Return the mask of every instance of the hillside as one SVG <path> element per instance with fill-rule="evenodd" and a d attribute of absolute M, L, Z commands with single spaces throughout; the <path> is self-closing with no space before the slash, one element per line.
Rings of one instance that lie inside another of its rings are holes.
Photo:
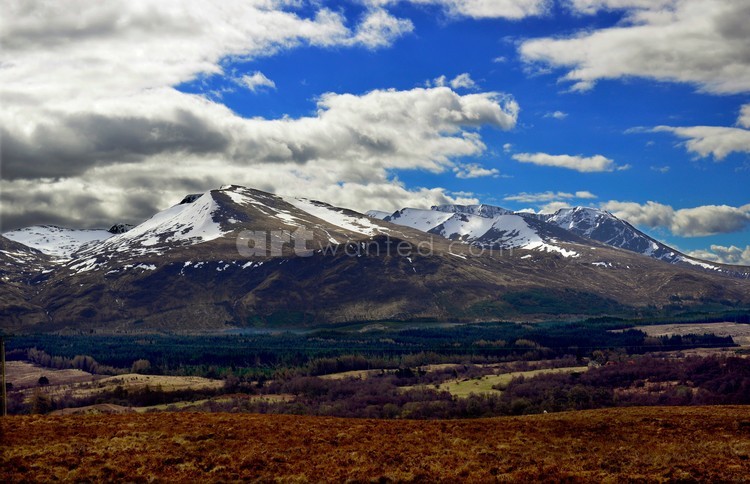
<path fill-rule="evenodd" d="M 626 408 L 491 419 L 444 421 L 381 421 L 273 415 L 174 413 L 50 417 L 20 416 L 1 419 L 4 452 L 0 458 L 0 479 L 4 482 L 61 480 L 82 481 L 234 481 L 238 480 L 361 481 L 451 481 L 488 482 L 496 479 L 518 481 L 577 481 L 592 482 L 633 480 L 736 481 L 750 475 L 750 421 L 745 407 Z"/>
<path fill-rule="evenodd" d="M 0 288 L 0 300 L 9 300 L 0 310 L 11 331 L 207 331 L 246 326 L 309 327 L 341 322 L 428 319 L 464 322 L 504 319 L 527 320 L 612 314 L 629 316 L 665 309 L 733 309 L 750 305 L 750 279 L 698 266 L 672 264 L 628 250 L 616 248 L 536 219 L 488 208 L 444 207 L 440 210 L 419 212 L 440 225 L 427 233 L 423 227 L 399 225 L 313 200 L 279 196 L 238 186 L 229 186 L 189 197 L 134 227 L 101 240 L 70 245 L 87 238 L 66 232 L 66 238 L 44 237 L 37 232 L 35 237 L 59 243 L 46 255 L 27 247 L 26 260 L 7 250 L 2 255 L 16 258 L 10 265 L 14 284 Z M 479 239 L 472 239 L 477 227 L 486 228 Z M 15 248 L 23 245 L 4 239 Z M 63 248 L 69 256 L 60 259 Z"/>
<path fill-rule="evenodd" d="M 367 212 L 373 217 L 455 240 L 462 241 L 485 247 L 509 248 L 553 248 L 559 241 L 585 244 L 598 243 L 635 253 L 658 260 L 686 267 L 691 267 L 747 279 L 750 275 L 750 269 L 742 266 L 731 266 L 705 261 L 688 256 L 654 239 L 623 220 L 604 210 L 587 207 L 562 208 L 553 213 L 513 212 L 500 207 L 484 205 L 447 205 L 433 206 L 430 210 L 405 208 L 389 214 L 381 211 Z"/>

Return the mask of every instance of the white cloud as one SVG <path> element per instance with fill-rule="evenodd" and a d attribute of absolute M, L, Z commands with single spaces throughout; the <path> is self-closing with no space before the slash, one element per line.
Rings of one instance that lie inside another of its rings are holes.
<path fill-rule="evenodd" d="M 457 166 L 453 159 L 482 154 L 486 149 L 476 128 L 487 126 L 510 130 L 515 124 L 519 108 L 511 98 L 488 92 L 461 96 L 447 88 L 419 89 L 407 91 L 374 91 L 360 96 L 330 93 L 320 97 L 316 116 L 293 119 L 245 119 L 206 99 L 166 89 L 143 96 L 138 104 L 124 100 L 121 108 L 130 110 L 127 117 L 95 114 L 60 116 L 56 124 L 36 126 L 29 135 L 8 129 L 3 141 L 3 180 L 0 185 L 6 223 L 34 211 L 35 197 L 45 206 L 36 210 L 49 216 L 70 212 L 50 193 L 68 189 L 85 189 L 95 197 L 117 190 L 126 193 L 136 185 L 164 193 L 160 203 L 149 208 L 165 207 L 177 197 L 177 191 L 196 191 L 231 182 L 282 193 L 320 197 L 358 209 L 410 203 L 420 191 L 408 191 L 390 177 L 392 170 L 415 169 L 441 172 Z M 133 218 L 128 204 L 118 195 L 110 198 L 118 201 L 106 212 L 109 219 Z M 398 196 L 397 203 L 365 197 L 369 185 L 380 188 L 371 192 Z M 433 202 L 451 200 L 440 190 L 427 192 Z M 471 167 L 456 172 L 462 176 L 478 176 L 485 173 Z M 83 211 L 79 217 L 87 223 L 103 223 Z M 382 188 L 392 182 L 399 190 Z M 58 175 L 66 180 L 47 180 Z"/>
<path fill-rule="evenodd" d="M 686 139 L 685 146 L 687 150 L 703 157 L 713 156 L 715 160 L 721 160 L 733 152 L 750 153 L 750 130 L 746 129 L 730 127 L 705 126 L 681 127 L 660 126 L 653 128 L 653 132 L 669 132 L 681 138 Z"/>
<path fill-rule="evenodd" d="M 509 201 L 514 201 L 526 203 L 533 203 L 557 201 L 575 199 L 593 199 L 597 198 L 595 195 L 588 191 L 578 191 L 574 193 L 564 192 L 558 192 L 546 191 L 548 192 L 534 193 L 521 192 L 521 193 L 504 197 L 504 200 Z"/>
<path fill-rule="evenodd" d="M 471 89 L 478 87 L 475 82 L 468 73 L 462 73 L 456 77 L 452 80 L 451 80 L 450 84 L 453 89 L 460 89 L 458 88 Z"/>
<path fill-rule="evenodd" d="M 239 82 L 253 92 L 257 92 L 263 88 L 276 89 L 276 85 L 274 81 L 265 76 L 262 72 L 256 71 L 251 75 L 243 75 L 239 80 Z"/>
<path fill-rule="evenodd" d="M 507 62 L 507 58 L 504 56 L 497 56 L 499 57 L 495 57 L 492 61 L 494 63 L 502 63 Z"/>
<path fill-rule="evenodd" d="M 560 111 L 553 111 L 555 112 L 550 112 L 545 114 L 544 117 L 547 118 L 553 118 L 559 120 L 563 120 L 563 119 L 567 118 L 568 114 L 564 112 Z"/>
<path fill-rule="evenodd" d="M 506 143 L 504 144 L 503 145 L 503 151 L 506 153 L 508 153 L 512 151 L 512 149 L 513 145 L 510 143 Z"/>
<path fill-rule="evenodd" d="M 654 8 L 664 8 L 674 3 L 674 0 L 567 0 L 567 5 L 570 10 L 575 13 L 582 14 L 591 15 L 603 10 L 641 9 Z"/>
<path fill-rule="evenodd" d="M 409 30 L 410 25 L 375 9 L 368 9 L 358 25 L 349 27 L 343 14 L 314 6 L 309 17 L 291 8 L 288 0 L 227 0 L 219 3 L 194 0 L 166 0 L 150 4 L 129 1 L 93 2 L 72 0 L 62 3 L 6 2 L 0 22 L 0 83 L 3 174 L 0 187 L 4 228 L 32 223 L 56 222 L 82 226 L 103 226 L 114 221 L 135 222 L 179 200 L 187 192 L 197 192 L 232 182 L 281 193 L 315 197 L 363 210 L 378 206 L 386 209 L 474 199 L 449 196 L 444 189 L 407 188 L 395 178 L 397 170 L 453 171 L 457 159 L 479 155 L 486 150 L 478 129 L 486 126 L 509 130 L 515 126 L 520 107 L 510 96 L 494 93 L 457 94 L 448 87 L 404 91 L 378 90 L 360 95 L 325 93 L 317 101 L 317 110 L 312 116 L 280 119 L 243 118 L 225 106 L 202 96 L 181 92 L 172 87 L 202 76 L 224 76 L 223 60 L 236 57 L 246 61 L 303 45 L 334 47 L 358 45 L 369 48 L 385 45 Z"/>
<path fill-rule="evenodd" d="M 595 155 L 590 157 L 586 157 L 579 155 L 552 155 L 544 153 L 519 153 L 512 156 L 516 161 L 544 166 L 551 166 L 575 170 L 581 172 L 610 172 L 616 170 L 627 169 L 630 165 L 620 166 L 615 165 L 614 161 L 601 155 Z"/>
<path fill-rule="evenodd" d="M 561 209 L 566 208 L 571 208 L 572 205 L 568 202 L 560 201 L 554 201 L 556 202 L 551 202 L 541 207 L 539 213 L 549 214 L 554 213 Z"/>
<path fill-rule="evenodd" d="M 442 75 L 426 83 L 427 87 L 450 87 L 453 89 L 474 89 L 478 87 L 474 80 L 470 76 L 468 73 L 462 73 L 450 80 L 449 81 L 445 75 Z"/>
<path fill-rule="evenodd" d="M 367 5 L 384 6 L 407 2 L 419 5 L 431 5 L 441 7 L 448 15 L 456 17 L 483 18 L 496 18 L 519 19 L 531 16 L 538 16 L 546 14 L 552 4 L 552 0 L 364 0 Z"/>
<path fill-rule="evenodd" d="M 500 174 L 499 170 L 495 168 L 487 169 L 476 163 L 458 163 L 453 169 L 454 172 L 457 178 L 464 179 L 468 179 L 491 176 L 496 178 Z"/>
<path fill-rule="evenodd" d="M 741 108 L 739 117 L 737 123 L 739 126 L 750 129 L 750 104 L 744 104 Z"/>
<path fill-rule="evenodd" d="M 652 166 L 649 168 L 653 171 L 664 174 L 668 173 L 671 169 L 670 166 Z"/>
<path fill-rule="evenodd" d="M 669 227 L 674 217 L 674 209 L 670 206 L 664 205 L 656 202 L 650 201 L 643 205 L 633 202 L 610 201 L 603 204 L 602 208 L 609 211 L 618 217 L 626 220 L 633 224 L 652 228 L 665 227 Z"/>
<path fill-rule="evenodd" d="M 387 46 L 391 44 L 400 37 L 413 31 L 414 27 L 411 21 L 407 19 L 400 19 L 391 15 L 383 9 L 373 9 L 367 13 L 365 18 L 357 28 L 355 35 L 351 40 L 351 44 L 361 44 L 371 49 Z"/>
<path fill-rule="evenodd" d="M 703 157 L 713 156 L 715 160 L 720 161 L 733 152 L 743 153 L 750 153 L 750 129 L 742 129 L 742 127 L 750 128 L 750 104 L 745 104 L 740 109 L 740 113 L 736 123 L 738 127 L 700 126 L 684 127 L 658 126 L 652 129 L 653 132 L 669 132 L 680 138 L 686 139 L 685 146 L 687 150 Z M 634 132 L 640 129 L 636 128 Z"/>
<path fill-rule="evenodd" d="M 750 245 L 746 246 L 744 249 L 733 245 L 728 247 L 719 245 L 711 245 L 709 250 L 700 250 L 688 252 L 688 255 L 702 259 L 726 264 L 750 266 Z"/>
<path fill-rule="evenodd" d="M 705 91 L 721 94 L 741 93 L 750 91 L 750 18 L 750 3 L 739 0 L 574 0 L 568 4 L 573 11 L 582 14 L 591 14 L 601 10 L 622 10 L 625 14 L 623 21 L 617 26 L 582 32 L 568 38 L 543 38 L 528 40 L 521 45 L 520 54 L 527 63 L 568 69 L 562 80 L 573 82 L 573 90 L 583 91 L 592 88 L 600 79 L 619 79 L 634 76 L 666 81 L 690 83 Z"/>
<path fill-rule="evenodd" d="M 735 207 L 724 205 L 708 205 L 691 208 L 675 209 L 670 206 L 650 201 L 645 204 L 630 202 L 609 201 L 601 206 L 617 216 L 637 225 L 645 226 L 651 228 L 663 228 L 678 236 L 693 237 L 738 232 L 750 226 L 750 204 L 739 207 Z"/>

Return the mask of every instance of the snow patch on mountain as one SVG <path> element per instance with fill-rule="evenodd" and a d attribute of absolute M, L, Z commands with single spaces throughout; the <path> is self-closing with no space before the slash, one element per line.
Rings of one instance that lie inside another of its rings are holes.
<path fill-rule="evenodd" d="M 378 210 L 370 210 L 365 213 L 367 216 L 381 220 L 383 220 L 387 217 L 391 215 L 391 212 L 387 212 Z"/>
<path fill-rule="evenodd" d="M 106 230 L 93 229 L 89 230 L 83 229 L 70 229 L 52 225 L 41 225 L 23 228 L 2 234 L 7 238 L 38 250 L 45 254 L 64 259 L 70 258 L 72 254 L 87 246 L 110 238 L 114 235 Z"/>
<path fill-rule="evenodd" d="M 689 258 L 690 257 L 680 256 L 679 259 L 682 262 L 693 265 L 701 267 L 705 269 L 711 270 L 722 271 L 720 267 L 701 261 Z"/>
<path fill-rule="evenodd" d="M 113 236 L 102 243 L 86 251 L 94 254 L 105 251 L 127 252 L 133 255 L 141 255 L 158 253 L 161 246 L 169 244 L 196 244 L 216 239 L 227 233 L 216 219 L 215 215 L 219 207 L 211 192 L 207 192 L 191 203 L 184 203 L 176 205 L 154 215 L 154 216 L 125 233 Z"/>
<path fill-rule="evenodd" d="M 428 210 L 408 208 L 400 210 L 385 218 L 385 220 L 399 225 L 406 226 L 454 240 L 482 246 L 509 249 L 518 248 L 558 253 L 566 257 L 579 257 L 575 251 L 565 249 L 554 244 L 552 239 L 543 237 L 529 222 L 525 217 L 501 208 L 485 205 L 464 206 L 460 205 L 440 205 Z"/>
<path fill-rule="evenodd" d="M 542 241 L 528 243 L 520 248 L 543 251 L 544 252 L 557 253 L 567 258 L 576 258 L 580 256 L 578 252 L 550 244 L 545 243 Z"/>
<path fill-rule="evenodd" d="M 370 236 L 381 234 L 390 231 L 385 227 L 374 224 L 371 220 L 366 217 L 361 217 L 349 215 L 344 213 L 344 209 L 336 208 L 327 204 L 302 198 L 286 197 L 282 197 L 284 201 L 303 211 L 328 223 L 359 234 Z"/>
<path fill-rule="evenodd" d="M 492 228 L 494 224 L 494 219 L 457 213 L 451 215 L 449 218 L 431 230 L 431 232 L 453 240 L 472 241 L 484 234 Z"/>
<path fill-rule="evenodd" d="M 384 218 L 385 221 L 427 232 L 451 218 L 454 214 L 422 209 L 404 208 Z"/>

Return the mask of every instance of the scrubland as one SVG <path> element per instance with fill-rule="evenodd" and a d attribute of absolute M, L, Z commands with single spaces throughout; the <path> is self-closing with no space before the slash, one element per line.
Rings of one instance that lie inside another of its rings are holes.
<path fill-rule="evenodd" d="M 438 421 L 347 419 L 305 416 L 192 413 L 164 413 L 90 416 L 14 416 L 2 419 L 2 445 L 0 479 L 4 482 L 66 480 L 84 481 L 179 482 L 252 480 L 335 481 L 495 481 L 585 481 L 606 482 L 643 480 L 736 481 L 750 476 L 750 413 L 742 406 L 622 408 L 487 419 Z"/>

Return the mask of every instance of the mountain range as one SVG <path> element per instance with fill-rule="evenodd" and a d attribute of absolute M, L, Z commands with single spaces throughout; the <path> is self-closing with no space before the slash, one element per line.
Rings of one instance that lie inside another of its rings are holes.
<path fill-rule="evenodd" d="M 602 315 L 639 315 L 668 310 L 745 308 L 750 304 L 750 268 L 709 263 L 688 257 L 655 240 L 606 211 L 577 207 L 546 215 L 510 211 L 489 205 L 446 205 L 426 210 L 407 208 L 392 213 L 376 212 L 362 214 L 314 200 L 280 196 L 240 186 L 225 186 L 217 190 L 186 196 L 182 201 L 134 227 L 118 224 L 107 230 L 78 230 L 36 225 L 0 235 L 0 316 L 10 332 L 54 331 L 212 331 L 244 327 L 283 328 L 320 326 L 356 321 L 400 321 L 431 320 L 465 322 L 504 319 L 522 321 Z"/>

